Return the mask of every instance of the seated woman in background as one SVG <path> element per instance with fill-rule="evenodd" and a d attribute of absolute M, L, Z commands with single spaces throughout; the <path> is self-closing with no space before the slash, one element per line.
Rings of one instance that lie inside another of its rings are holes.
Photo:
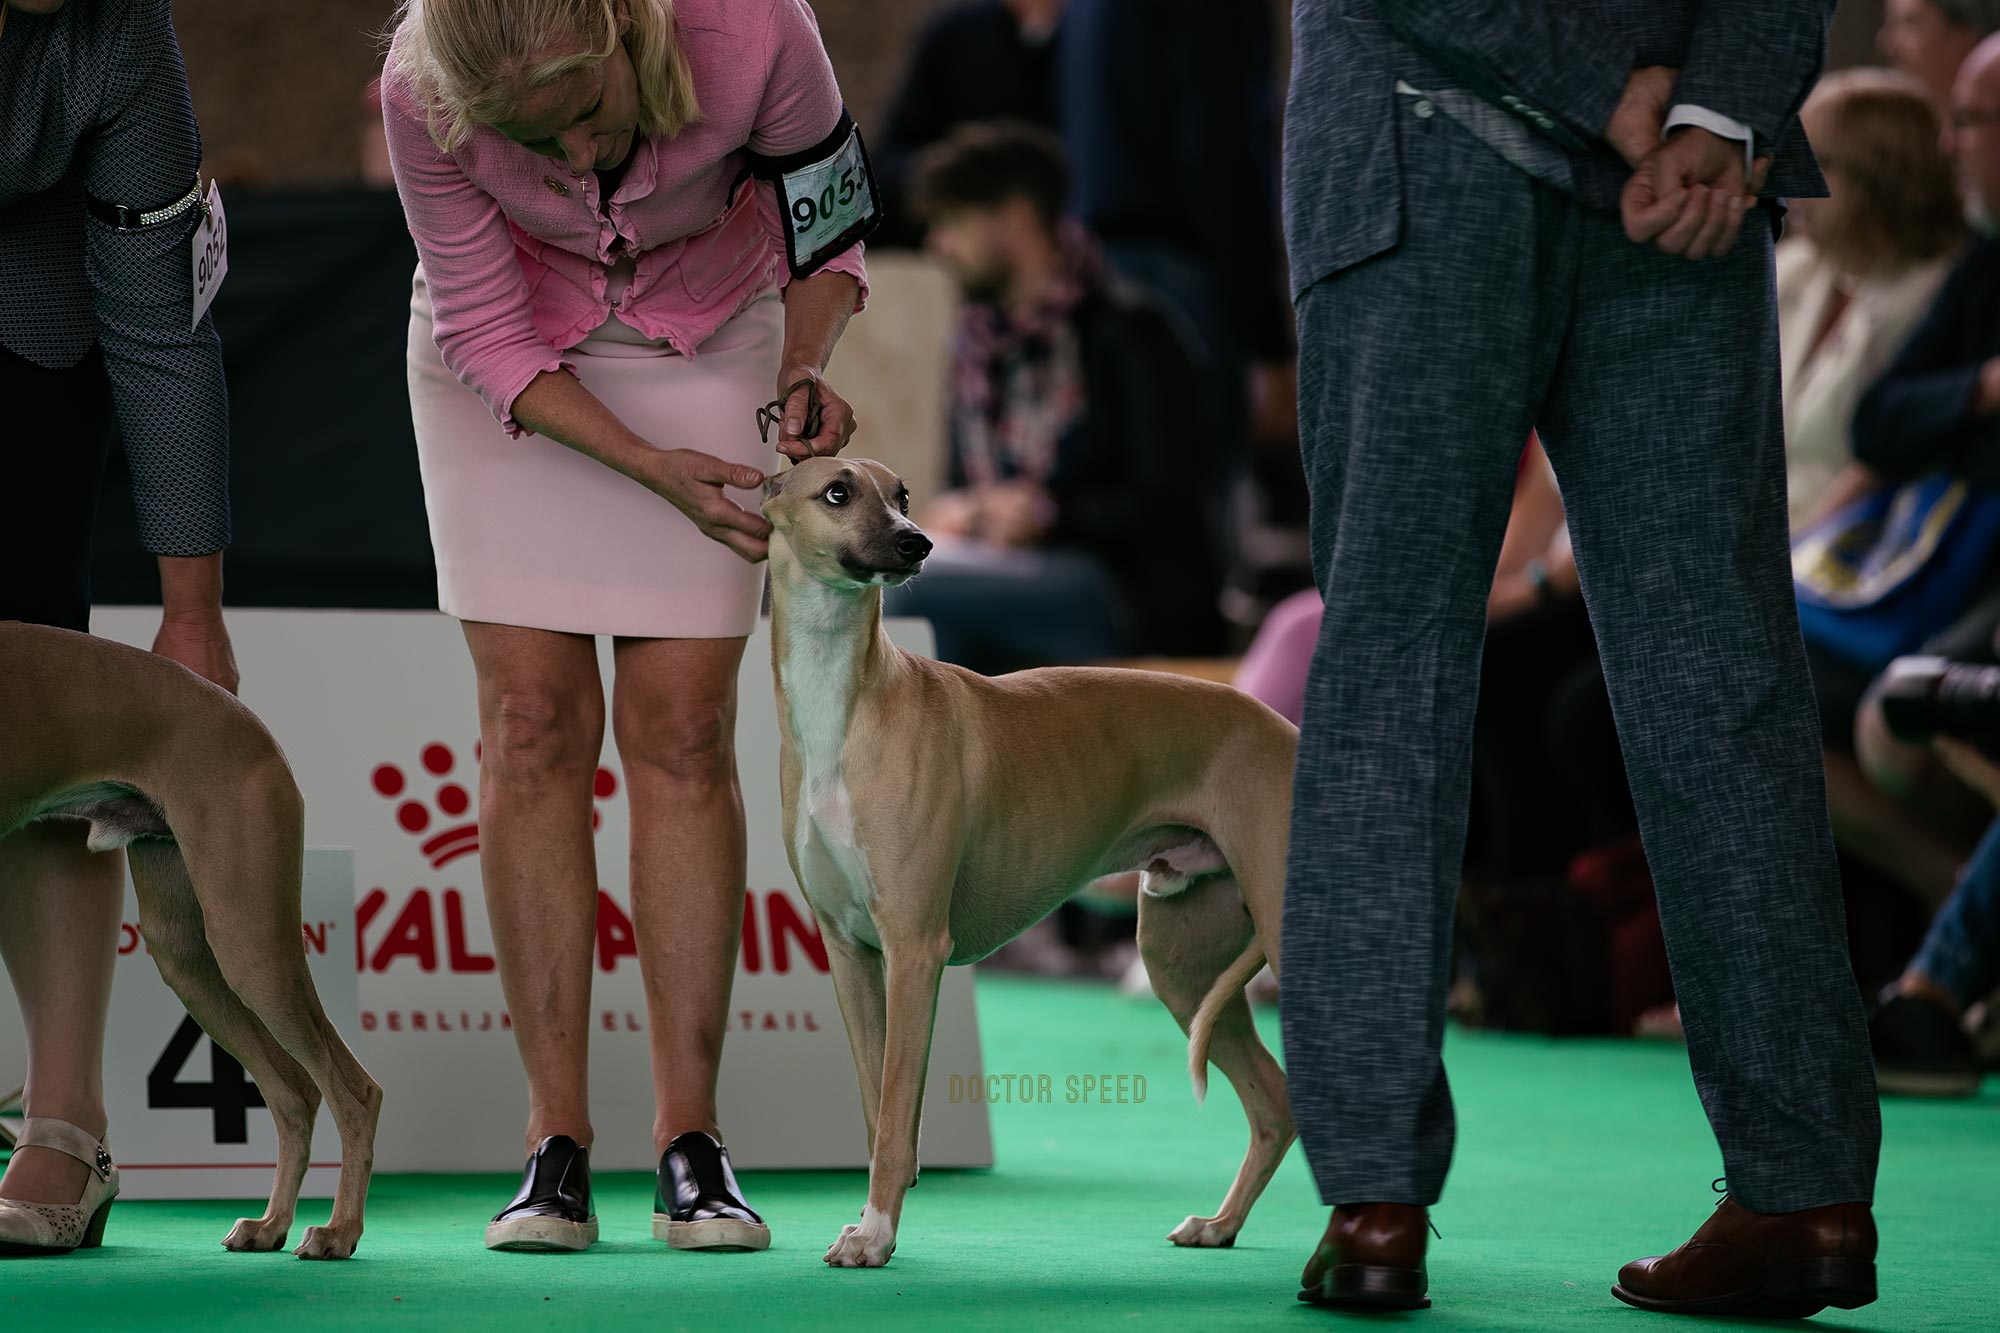
<path fill-rule="evenodd" d="M 1827 76 L 1808 100 L 1800 115 L 1829 183 L 1830 198 L 1792 201 L 1798 233 L 1779 246 L 1776 262 L 1789 494 L 1795 532 L 1872 489 L 1875 482 L 1855 461 L 1850 425 L 1861 394 L 1888 364 L 1934 297 L 1967 232 L 1949 158 L 1941 146 L 1941 118 L 1922 83 L 1893 71 L 1857 68 Z"/>
<path fill-rule="evenodd" d="M 1213 536 L 1213 504 L 1221 482 L 1207 425 L 1203 380 L 1174 320 L 1147 295 L 1107 272 L 1088 233 L 1063 213 L 1069 182 L 1060 146 L 1048 133 L 1025 125 L 966 126 L 923 158 L 916 183 L 916 203 L 928 226 L 928 249 L 943 261 L 967 297 L 955 348 L 947 448 L 949 489 L 918 511 L 917 521 L 938 544 L 921 578 L 887 593 L 887 611 L 931 620 L 939 658 L 991 675 L 1031 666 L 1092 662 L 1142 652 L 1181 656 L 1207 655 L 1220 647 L 1222 563 Z"/>
<path fill-rule="evenodd" d="M 1936 298 L 1966 238 L 1965 213 L 1935 102 L 1920 83 L 1889 71 L 1855 70 L 1828 76 L 1810 98 L 1801 116 L 1830 183 L 1830 199 L 1795 201 L 1805 236 L 1779 247 L 1778 280 L 1789 481 L 1795 530 L 1808 529 L 1883 483 L 1880 474 L 1855 460 L 1869 451 L 1871 414 L 1861 408 Z M 1841 851 L 1934 906 L 1949 893 L 1967 845 L 1967 824 L 1974 816 L 1968 796 L 1924 752 L 1903 750 L 1908 784 L 1922 799 L 1890 790 L 1855 754 L 1868 729 L 1863 702 L 1874 673 L 1807 639 L 1826 747 L 1829 807 Z M 1984 636 L 1979 615 L 1969 633 L 1975 641 Z"/>

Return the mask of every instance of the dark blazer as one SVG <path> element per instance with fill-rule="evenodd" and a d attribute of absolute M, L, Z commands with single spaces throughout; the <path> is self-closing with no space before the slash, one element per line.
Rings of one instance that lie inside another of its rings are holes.
<path fill-rule="evenodd" d="M 1665 64 L 1681 71 L 1673 102 L 1699 105 L 1748 125 L 1775 159 L 1764 193 L 1771 197 L 1822 195 L 1825 188 L 1796 115 L 1821 70 L 1834 0 L 1294 0 L 1294 69 L 1285 125 L 1285 209 L 1294 296 L 1327 275 L 1394 246 L 1399 236 L 1404 201 L 1394 89 L 1398 78 L 1424 90 L 1441 84 L 1467 90 L 1558 145 L 1572 157 L 1578 199 L 1595 208 L 1613 208 L 1630 171 L 1600 137 L 1633 68 Z"/>
<path fill-rule="evenodd" d="M 46 14 L 11 11 L 0 34 L 0 346 L 45 369 L 74 367 L 99 343 L 132 480 L 140 532 L 149 551 L 166 555 L 207 555 L 229 543 L 227 398 L 220 343 L 211 315 L 192 320 L 191 238 L 203 215 L 195 208 L 144 227 L 118 231 L 87 211 L 87 198 L 147 211 L 171 206 L 193 186 L 202 150 L 167 0 L 90 0 Z M 11 442 L 0 424 L 0 447 Z"/>
<path fill-rule="evenodd" d="M 1940 467 L 1983 486 L 2000 486 L 2000 419 L 1972 419 L 1968 414 L 1985 360 L 2000 354 L 2000 241 L 1979 240 L 1953 269 L 1934 302 L 1889 367 L 1860 400 L 1853 423 L 1852 436 L 1857 459 L 1889 480 L 1904 480 Z"/>
<path fill-rule="evenodd" d="M 1087 551 L 1110 570 L 1125 595 L 1143 651 L 1177 655 L 1206 655 L 1221 651 L 1223 632 L 1219 604 L 1225 569 L 1208 507 L 1222 481 L 1215 475 L 1213 446 L 1193 397 L 1203 375 L 1175 321 L 1149 293 L 1114 277 L 1079 305 L 1073 315 L 1084 383 L 1084 414 L 1061 441 L 1047 485 L 1058 514 L 1047 543 Z M 969 483 L 956 430 L 949 442 L 948 475 L 954 488 Z"/>
<path fill-rule="evenodd" d="M 1058 111 L 1073 178 L 1072 210 L 1106 244 L 1135 243 L 1171 246 L 1213 276 L 1218 304 L 1233 328 L 1210 346 L 1239 347 L 1256 360 L 1284 360 L 1292 354 L 1292 327 L 1282 281 L 1281 229 L 1278 218 L 1278 145 L 1275 32 L 1267 0 L 1237 0 L 1220 11 L 1210 0 L 1069 0 L 1058 61 Z"/>
<path fill-rule="evenodd" d="M 1026 39 L 1016 18 L 1001 0 L 967 0 L 933 15 L 920 31 L 902 83 L 891 103 L 880 138 L 870 140 L 872 163 L 884 194 L 885 214 L 882 226 L 869 240 L 870 246 L 921 246 L 924 227 L 910 212 L 910 194 L 918 155 L 967 123 L 1002 120 L 1026 121 L 1052 130 L 1056 127 L 1054 37 L 1039 42 Z"/>

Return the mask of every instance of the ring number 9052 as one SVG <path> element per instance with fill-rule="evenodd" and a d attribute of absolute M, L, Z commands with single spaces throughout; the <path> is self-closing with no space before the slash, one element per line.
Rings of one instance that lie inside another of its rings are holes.
<path fill-rule="evenodd" d="M 838 183 L 829 181 L 817 199 L 810 197 L 801 197 L 793 201 L 791 208 L 796 231 L 801 234 L 808 232 L 823 219 L 831 219 L 839 210 L 851 205 L 858 188 L 852 167 L 843 169 Z"/>

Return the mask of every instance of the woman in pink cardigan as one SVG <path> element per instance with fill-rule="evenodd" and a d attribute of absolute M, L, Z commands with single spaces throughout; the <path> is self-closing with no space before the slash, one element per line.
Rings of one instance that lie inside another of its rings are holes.
<path fill-rule="evenodd" d="M 606 720 L 593 636 L 614 635 L 613 728 L 631 803 L 633 916 L 649 1008 L 660 1164 L 653 1234 L 680 1248 L 763 1249 L 769 1230 L 742 1198 L 722 1146 L 714 1097 L 745 891 L 745 827 L 732 754 L 738 665 L 757 612 L 767 528 L 749 498 L 777 457 L 758 437 L 757 408 L 782 399 L 778 451 L 794 458 L 839 451 L 855 428 L 852 411 L 820 374 L 866 289 L 860 241 L 877 214 L 866 161 L 804 0 L 404 0 L 382 85 L 387 144 L 419 259 L 407 355 L 410 392 L 443 610 L 462 619 L 479 682 L 483 875 L 503 986 L 529 1083 L 528 1161 L 520 1193 L 487 1228 L 489 1248 L 582 1250 L 598 1236 L 588 1174 L 587 1054 L 595 900 L 591 790 Z"/>

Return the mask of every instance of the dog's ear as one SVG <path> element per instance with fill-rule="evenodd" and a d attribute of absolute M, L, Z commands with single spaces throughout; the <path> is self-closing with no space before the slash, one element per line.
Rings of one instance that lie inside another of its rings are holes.
<path fill-rule="evenodd" d="M 789 474 L 789 470 L 770 473 L 766 478 L 762 488 L 762 496 L 766 502 L 777 497 L 782 491 L 786 478 Z"/>

